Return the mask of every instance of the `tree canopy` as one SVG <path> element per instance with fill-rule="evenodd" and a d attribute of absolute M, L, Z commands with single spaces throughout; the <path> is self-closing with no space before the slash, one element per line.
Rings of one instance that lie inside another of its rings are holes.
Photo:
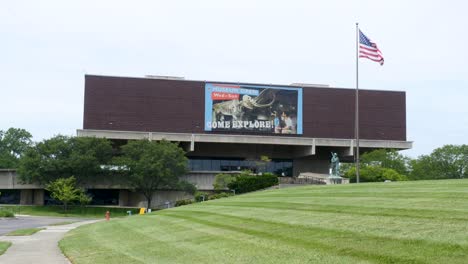
<path fill-rule="evenodd" d="M 0 168 L 14 169 L 18 167 L 19 160 L 28 148 L 32 146 L 32 136 L 29 132 L 24 129 L 14 128 L 10 128 L 6 131 L 0 130 Z"/>
<path fill-rule="evenodd" d="M 153 193 L 159 189 L 181 189 L 193 191 L 193 185 L 187 183 L 180 180 L 180 177 L 186 173 L 188 162 L 184 152 L 177 144 L 169 142 L 165 140 L 160 141 L 136 140 L 130 142 L 122 147 L 122 156 L 115 158 L 115 164 L 122 168 L 121 172 L 126 175 L 127 180 L 132 189 L 144 195 L 147 200 L 147 207 L 151 209 L 151 202 Z"/>
<path fill-rule="evenodd" d="M 21 181 L 28 183 L 35 183 L 44 184 L 59 178 L 67 178 L 73 175 L 78 182 L 91 182 L 97 177 L 106 173 L 100 166 L 109 164 L 112 158 L 113 150 L 110 142 L 106 139 L 90 137 L 71 137 L 59 135 L 41 142 L 32 147 L 27 149 L 20 161 L 18 172 Z"/>
<path fill-rule="evenodd" d="M 394 181 L 399 181 L 408 180 L 407 174 L 408 176 L 410 168 L 409 165 L 410 159 L 406 157 L 394 150 L 384 149 L 378 149 L 362 154 L 360 161 L 361 166 L 360 169 L 360 180 L 363 182 L 372 182 L 389 180 Z M 345 176 L 349 178 L 351 182 L 356 182 L 356 169 L 353 163 L 348 165 L 343 167 Z"/>
<path fill-rule="evenodd" d="M 468 145 L 447 145 L 436 149 L 429 155 L 423 155 L 416 159 L 411 161 L 412 170 L 411 173 L 410 178 L 414 180 L 429 179 L 445 179 L 468 178 Z"/>
<path fill-rule="evenodd" d="M 373 151 L 365 153 L 361 156 L 361 163 L 365 165 L 375 165 L 379 166 L 383 168 L 391 169 L 402 175 L 408 175 L 409 171 L 409 165 L 410 159 L 407 157 L 401 154 L 395 150 L 387 149 L 378 149 Z"/>

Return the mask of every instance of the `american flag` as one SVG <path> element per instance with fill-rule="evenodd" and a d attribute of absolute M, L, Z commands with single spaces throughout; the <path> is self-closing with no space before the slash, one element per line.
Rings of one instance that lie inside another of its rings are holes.
<path fill-rule="evenodd" d="M 362 58 L 366 58 L 376 62 L 379 62 L 381 66 L 382 65 L 384 64 L 384 59 L 382 54 L 375 43 L 373 42 L 359 30 L 359 57 Z"/>

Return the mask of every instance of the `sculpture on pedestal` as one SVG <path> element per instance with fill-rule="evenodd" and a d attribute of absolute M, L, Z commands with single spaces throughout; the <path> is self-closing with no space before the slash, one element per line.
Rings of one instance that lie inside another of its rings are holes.
<path fill-rule="evenodd" d="M 340 177 L 340 164 L 338 156 L 338 154 L 332 152 L 331 165 L 331 172 L 330 177 Z"/>

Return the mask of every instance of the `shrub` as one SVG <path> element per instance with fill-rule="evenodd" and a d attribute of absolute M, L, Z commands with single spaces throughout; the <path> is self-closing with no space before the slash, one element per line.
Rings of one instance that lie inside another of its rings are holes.
<path fill-rule="evenodd" d="M 201 202 L 205 200 L 205 201 L 208 200 L 208 193 L 204 192 L 198 192 L 198 190 L 195 194 L 194 198 L 196 202 Z"/>
<path fill-rule="evenodd" d="M 0 208 L 0 217 L 14 217 L 14 215 L 11 211 L 5 210 L 1 210 Z"/>
<path fill-rule="evenodd" d="M 229 189 L 233 190 L 237 193 L 245 193 L 267 188 L 278 184 L 278 180 L 276 175 L 269 173 L 265 173 L 262 175 L 254 175 L 249 172 L 243 172 L 232 182 L 228 184 Z"/>
<path fill-rule="evenodd" d="M 395 181 L 405 181 L 409 179 L 406 176 L 399 173 L 392 169 L 386 168 L 376 165 L 370 165 L 361 167 L 360 172 L 360 182 L 382 182 L 386 180 Z M 345 176 L 349 178 L 351 182 L 356 182 L 356 171 L 354 167 L 345 172 Z"/>
<path fill-rule="evenodd" d="M 191 201 L 193 200 L 187 199 L 182 199 L 184 200 L 180 200 L 176 201 L 175 206 L 176 207 L 190 204 L 194 203 Z"/>
<path fill-rule="evenodd" d="M 217 174 L 215 178 L 213 186 L 215 191 L 220 191 L 228 189 L 228 184 L 235 180 L 235 178 L 238 176 L 235 174 Z"/>
<path fill-rule="evenodd" d="M 208 196 L 209 200 L 213 200 L 227 197 L 234 195 L 232 193 L 222 192 L 220 193 L 213 194 Z"/>

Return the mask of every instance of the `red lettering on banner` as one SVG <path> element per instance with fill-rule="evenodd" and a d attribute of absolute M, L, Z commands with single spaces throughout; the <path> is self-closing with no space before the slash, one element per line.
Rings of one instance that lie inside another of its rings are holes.
<path fill-rule="evenodd" d="M 238 100 L 239 98 L 239 94 L 230 93 L 216 92 L 212 92 L 211 96 L 212 100 Z"/>

